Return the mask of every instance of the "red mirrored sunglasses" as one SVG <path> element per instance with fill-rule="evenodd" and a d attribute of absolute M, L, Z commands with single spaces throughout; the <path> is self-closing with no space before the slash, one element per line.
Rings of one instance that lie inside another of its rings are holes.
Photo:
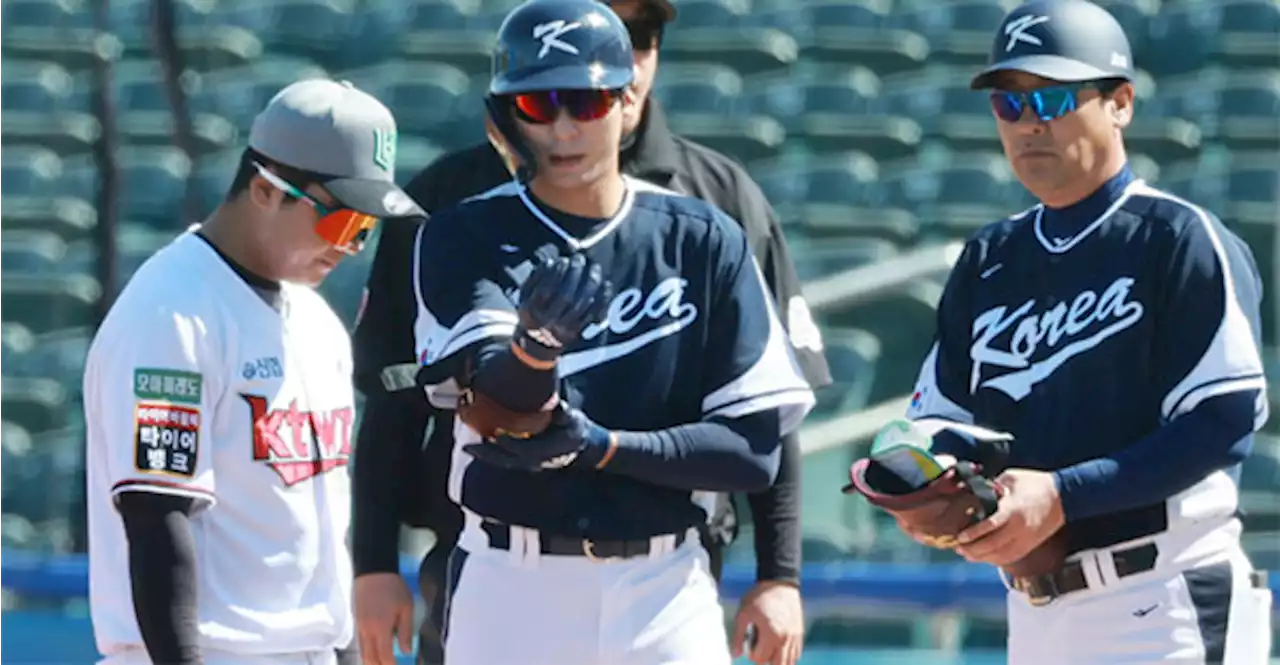
<path fill-rule="evenodd" d="M 590 121 L 597 120 L 607 115 L 621 95 L 621 90 L 555 90 L 524 93 L 511 96 L 512 105 L 519 117 L 526 122 L 533 124 L 551 124 L 559 115 L 559 110 L 563 108 L 577 121 Z"/>

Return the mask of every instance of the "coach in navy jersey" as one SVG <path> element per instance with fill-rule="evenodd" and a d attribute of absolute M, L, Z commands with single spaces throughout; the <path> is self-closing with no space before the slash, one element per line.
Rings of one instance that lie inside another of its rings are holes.
<path fill-rule="evenodd" d="M 1002 145 L 1019 179 L 1042 203 L 982 229 L 969 240 L 948 282 L 939 306 L 937 340 L 922 369 L 909 415 L 981 424 L 1016 436 L 1006 461 L 999 480 L 1008 490 L 994 516 L 961 534 L 959 552 L 972 561 L 1007 566 L 1062 530 L 1072 554 L 1059 572 L 1035 578 L 1008 580 L 1009 662 L 1040 665 L 1125 662 L 1264 663 L 1269 651 L 1271 597 L 1242 549 L 1236 480 L 1254 433 L 1268 416 L 1260 349 L 1260 278 L 1250 250 L 1209 211 L 1137 180 L 1128 167 L 1122 135 L 1134 112 L 1132 53 L 1121 27 L 1104 9 L 1084 0 L 1035 0 L 1012 10 L 995 36 L 991 64 L 973 80 L 973 89 L 988 89 Z M 970 459 L 983 457 L 956 437 L 936 443 L 935 450 Z"/>
<path fill-rule="evenodd" d="M 457 420 L 448 494 L 463 509 L 464 527 L 449 562 L 449 594 L 444 621 L 445 661 L 451 665 L 503 663 L 729 663 L 730 657 L 719 598 L 699 534 L 716 492 L 757 492 L 770 486 L 778 469 L 781 438 L 796 429 L 813 403 L 744 232 L 736 222 L 710 204 L 620 174 L 618 149 L 634 74 L 628 30 L 608 7 L 590 0 L 536 0 L 515 7 L 500 27 L 486 106 L 502 148 L 517 157 L 519 178 L 438 213 L 420 229 L 413 256 L 418 314 L 414 329 L 421 381 L 434 405 L 448 409 L 469 392 L 483 393 L 512 411 L 532 412 L 557 393 L 561 406 L 549 429 L 529 437 L 483 439 L 461 419 Z"/>

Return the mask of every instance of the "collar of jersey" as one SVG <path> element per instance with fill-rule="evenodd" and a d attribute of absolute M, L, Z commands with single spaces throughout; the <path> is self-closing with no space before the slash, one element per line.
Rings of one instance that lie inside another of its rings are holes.
<path fill-rule="evenodd" d="M 1042 204 L 1036 206 L 1034 229 L 1036 238 L 1045 250 L 1054 254 L 1065 253 L 1083 241 L 1123 205 L 1133 192 L 1135 186 L 1143 184 L 1126 165 L 1122 170 L 1091 195 L 1076 203 L 1061 209 L 1048 209 Z M 1081 229 L 1068 238 L 1058 238 L 1056 242 L 1050 239 L 1044 230 L 1046 209 L 1051 220 Z"/>
<path fill-rule="evenodd" d="M 522 183 L 517 190 L 519 198 L 532 215 L 551 231 L 561 238 L 572 251 L 580 251 L 590 248 L 606 237 L 624 221 L 630 213 L 633 206 L 635 196 L 633 187 L 629 179 L 624 177 L 625 190 L 622 202 L 617 212 L 594 232 L 584 238 L 578 238 L 568 232 L 553 220 L 529 197 L 526 186 Z"/>

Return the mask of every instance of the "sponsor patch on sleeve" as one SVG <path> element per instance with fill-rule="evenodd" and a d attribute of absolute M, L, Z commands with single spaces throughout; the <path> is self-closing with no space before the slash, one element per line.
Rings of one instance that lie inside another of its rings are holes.
<path fill-rule="evenodd" d="M 141 400 L 159 401 L 172 403 L 200 405 L 202 392 L 202 375 L 194 372 L 159 368 L 135 368 L 134 373 L 134 395 Z"/>
<path fill-rule="evenodd" d="M 164 402 L 139 402 L 135 408 L 135 466 L 140 472 L 167 474 L 190 478 L 195 472 L 198 453 L 198 437 L 202 414 L 199 409 L 174 405 Z"/>

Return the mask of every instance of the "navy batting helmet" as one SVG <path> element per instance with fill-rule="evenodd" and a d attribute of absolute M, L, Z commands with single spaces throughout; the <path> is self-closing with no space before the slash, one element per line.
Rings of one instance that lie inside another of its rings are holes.
<path fill-rule="evenodd" d="M 593 0 L 531 0 L 518 6 L 508 14 L 500 27 L 493 57 L 492 77 L 489 88 L 489 95 L 507 95 L 538 91 L 574 89 L 622 89 L 631 84 L 634 76 L 633 56 L 629 35 L 622 21 L 608 6 Z"/>
<path fill-rule="evenodd" d="M 1012 10 L 1004 19 L 993 40 L 988 66 L 972 79 L 971 89 L 991 88 L 995 75 L 1002 71 L 1021 71 L 1065 83 L 1112 79 L 1132 80 L 1134 76 L 1133 61 L 1129 42 L 1121 26 L 1108 11 L 1088 0 L 1031 0 Z"/>

